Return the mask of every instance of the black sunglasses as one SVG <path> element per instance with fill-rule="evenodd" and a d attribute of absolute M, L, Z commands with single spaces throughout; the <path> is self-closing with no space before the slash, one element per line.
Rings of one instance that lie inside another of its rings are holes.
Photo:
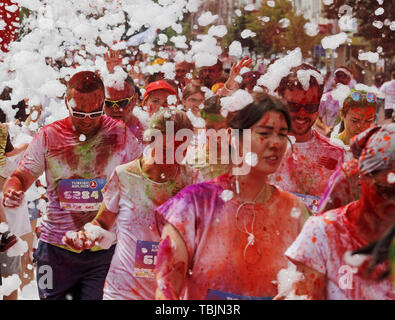
<path fill-rule="evenodd" d="M 306 111 L 307 112 L 312 114 L 317 112 L 319 108 L 319 103 L 315 104 L 302 104 L 291 102 L 287 102 L 289 111 L 292 112 L 297 112 L 303 107 Z"/>

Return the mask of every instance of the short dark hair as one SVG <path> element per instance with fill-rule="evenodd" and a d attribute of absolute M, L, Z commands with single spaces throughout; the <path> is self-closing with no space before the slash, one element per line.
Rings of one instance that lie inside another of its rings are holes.
<path fill-rule="evenodd" d="M 15 119 L 17 119 L 22 122 L 26 120 L 28 116 L 26 113 L 26 105 L 25 100 L 22 100 L 17 103 L 18 104 L 12 105 L 12 109 L 17 110 L 16 114 L 15 115 Z M 3 90 L 0 95 L 0 100 L 7 101 L 11 100 L 11 94 L 13 90 L 12 88 L 6 86 Z M 4 113 L 2 109 L 0 109 L 0 122 L 3 123 L 7 122 L 7 117 L 5 113 Z"/>
<path fill-rule="evenodd" d="M 249 129 L 261 119 L 266 113 L 270 111 L 274 111 L 283 114 L 287 124 L 289 131 L 291 128 L 291 118 L 288 109 L 283 101 L 277 98 L 266 93 L 259 93 L 254 96 L 254 102 L 248 105 L 244 108 L 237 112 L 232 116 L 228 118 L 229 127 L 240 130 L 245 129 Z"/>
<path fill-rule="evenodd" d="M 298 66 L 291 69 L 291 73 L 286 76 L 287 77 L 282 78 L 279 85 L 276 89 L 277 93 L 281 96 L 283 96 L 286 89 L 294 90 L 292 89 L 296 88 L 299 90 L 304 90 L 302 85 L 298 79 L 297 74 L 298 70 L 313 70 L 321 74 L 319 70 L 313 66 L 307 63 L 303 63 Z M 323 93 L 324 87 L 324 83 L 319 84 L 314 76 L 310 76 L 309 87 L 317 86 L 319 91 L 319 97 L 321 97 Z"/>
<path fill-rule="evenodd" d="M 81 93 L 89 93 L 97 90 L 101 90 L 104 96 L 105 91 L 103 82 L 99 76 L 95 73 L 90 71 L 84 71 L 76 73 L 68 82 L 66 92 L 67 99 L 71 99 L 71 90 L 74 89 Z"/>
<path fill-rule="evenodd" d="M 259 78 L 264 74 L 258 71 L 250 71 L 243 74 L 242 75 L 243 81 L 242 79 L 241 88 L 243 89 L 247 89 L 245 88 L 252 90 L 256 85 Z"/>
<path fill-rule="evenodd" d="M 215 95 L 205 100 L 203 109 L 200 110 L 200 115 L 201 113 L 202 118 L 206 120 L 208 114 L 211 114 L 220 115 L 221 110 L 221 106 L 220 97 L 221 96 Z"/>
<path fill-rule="evenodd" d="M 163 72 L 155 72 L 157 73 L 149 74 L 145 74 L 144 79 L 147 85 L 151 83 L 156 81 L 163 80 L 165 75 L 164 74 Z"/>

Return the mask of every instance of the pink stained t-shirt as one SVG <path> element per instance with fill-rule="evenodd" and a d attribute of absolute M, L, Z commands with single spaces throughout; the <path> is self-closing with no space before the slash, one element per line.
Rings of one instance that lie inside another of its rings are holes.
<path fill-rule="evenodd" d="M 289 151 L 284 157 L 277 171 L 270 176 L 270 181 L 284 190 L 314 199 L 315 203 L 311 204 L 306 201 L 306 206 L 307 204 L 314 213 L 318 207 L 319 201 L 324 192 L 328 182 L 331 176 L 335 171 L 344 161 L 345 152 L 344 149 L 331 143 L 329 139 L 320 134 L 315 130 L 313 130 L 313 136 L 309 141 L 301 143 L 295 143 L 293 146 L 293 152 Z"/>
<path fill-rule="evenodd" d="M 392 284 L 390 280 L 377 281 L 360 275 L 358 268 L 349 264 L 348 252 L 356 250 L 367 245 L 367 243 L 355 237 L 348 226 L 347 210 L 353 203 L 344 207 L 332 210 L 316 216 L 310 217 L 305 224 L 302 231 L 293 244 L 288 249 L 285 254 L 291 261 L 300 263 L 325 275 L 326 293 L 326 299 L 331 300 L 387 300 L 395 298 Z M 385 264 L 381 264 L 378 268 L 385 270 Z"/>
<path fill-rule="evenodd" d="M 60 120 L 43 127 L 35 136 L 18 166 L 19 169 L 38 177 L 44 172 L 46 177 L 48 202 L 46 215 L 42 222 L 40 240 L 56 245 L 63 245 L 62 238 L 68 230 L 77 231 L 97 215 L 97 209 L 84 210 L 75 207 L 69 209 L 61 204 L 61 197 L 69 197 L 78 202 L 84 202 L 85 195 L 81 189 L 61 190 L 65 182 L 74 183 L 81 183 L 82 180 L 90 182 L 94 179 L 99 179 L 104 183 L 116 166 L 130 161 L 140 156 L 142 148 L 132 133 L 121 123 L 104 115 L 101 119 L 101 127 L 95 136 L 86 140 L 80 139 L 80 135 L 73 130 L 70 118 Z M 93 193 L 88 191 L 94 202 L 100 200 L 99 192 Z"/>
<path fill-rule="evenodd" d="M 276 188 L 270 200 L 264 204 L 248 205 L 243 207 L 236 216 L 240 203 L 234 199 L 225 202 L 220 196 L 223 191 L 230 188 L 229 178 L 226 174 L 215 179 L 185 188 L 178 194 L 157 209 L 158 214 L 166 221 L 172 224 L 178 231 L 185 241 L 189 256 L 189 271 L 180 298 L 189 300 L 216 299 L 272 299 L 277 293 L 277 286 L 273 283 L 277 278 L 277 273 L 288 264 L 287 260 L 284 254 L 289 245 L 294 241 L 302 228 L 304 222 L 308 215 L 308 210 L 296 196 Z M 254 235 L 254 245 L 248 245 L 248 240 L 250 236 L 247 231 Z M 255 219 L 253 212 L 253 206 L 255 211 Z"/>
<path fill-rule="evenodd" d="M 174 182 L 166 183 L 157 183 L 145 177 L 142 173 L 138 160 L 117 167 L 103 190 L 104 202 L 108 210 L 118 214 L 116 222 L 117 238 L 117 245 L 105 283 L 103 300 L 118 300 L 122 299 L 133 300 L 154 300 L 156 287 L 154 270 L 158 245 L 160 239 L 155 212 L 156 207 L 174 195 L 185 186 L 194 182 L 194 178 L 198 180 L 197 173 L 186 167 L 181 166 Z"/>

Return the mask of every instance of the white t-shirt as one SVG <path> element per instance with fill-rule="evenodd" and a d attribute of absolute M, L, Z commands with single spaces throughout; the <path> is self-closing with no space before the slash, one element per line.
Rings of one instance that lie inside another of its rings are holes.
<path fill-rule="evenodd" d="M 163 183 L 157 183 L 145 177 L 142 173 L 139 159 L 117 167 L 114 171 L 103 190 L 103 200 L 108 210 L 118 214 L 116 222 L 117 238 L 117 244 L 104 287 L 104 300 L 118 300 L 122 299 L 133 300 L 154 300 L 156 287 L 154 270 L 156 262 L 156 257 L 160 236 L 155 213 L 155 209 L 187 185 L 194 182 L 194 174 L 186 167 L 181 167 L 176 176 L 175 182 Z"/>
<path fill-rule="evenodd" d="M 395 109 L 395 80 L 385 82 L 381 87 L 380 90 L 385 96 L 385 109 Z"/>

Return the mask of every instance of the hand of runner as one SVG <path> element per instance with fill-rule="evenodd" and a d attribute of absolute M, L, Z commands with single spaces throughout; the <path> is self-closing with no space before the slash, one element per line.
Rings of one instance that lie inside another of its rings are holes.
<path fill-rule="evenodd" d="M 21 190 L 8 189 L 4 194 L 3 201 L 3 206 L 7 208 L 15 208 L 20 206 L 22 202 L 24 196 L 24 192 Z"/>
<path fill-rule="evenodd" d="M 236 77 L 240 75 L 240 71 L 245 67 L 245 68 L 249 68 L 253 62 L 252 58 L 244 57 L 241 61 L 237 62 L 234 63 L 231 69 L 228 80 L 225 82 L 225 86 L 224 87 L 228 90 L 232 90 L 230 91 L 236 90 L 239 86 L 238 82 L 236 81 Z"/>
<path fill-rule="evenodd" d="M 84 227 L 86 233 L 90 239 L 94 239 L 95 244 L 103 249 L 109 249 L 114 243 L 116 239 L 116 234 L 113 232 L 107 230 L 98 225 L 91 223 L 87 223 Z"/>
<path fill-rule="evenodd" d="M 70 231 L 66 232 L 65 236 L 63 237 L 62 242 L 71 248 L 75 250 L 86 250 L 92 248 L 95 244 L 95 243 L 94 239 L 90 239 L 86 232 L 82 230 L 81 230 L 77 232 L 73 231 Z"/>
<path fill-rule="evenodd" d="M 114 242 L 116 238 L 115 233 L 106 230 L 97 225 L 91 223 L 87 223 L 84 227 L 84 229 L 77 232 L 72 231 L 68 231 L 63 238 L 63 243 L 76 250 L 85 250 L 90 249 L 94 246 L 98 246 L 103 249 L 109 249 Z"/>
<path fill-rule="evenodd" d="M 116 66 L 122 66 L 122 58 L 120 54 L 119 55 L 119 50 L 117 50 L 109 49 L 109 50 L 105 55 L 105 59 L 108 71 L 111 73 L 113 73 Z"/>

